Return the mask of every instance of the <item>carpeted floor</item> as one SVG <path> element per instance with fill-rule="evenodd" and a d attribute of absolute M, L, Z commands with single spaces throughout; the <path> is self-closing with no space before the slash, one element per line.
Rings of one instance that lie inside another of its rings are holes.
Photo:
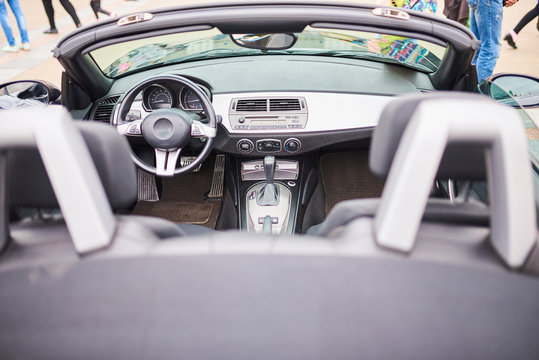
<path fill-rule="evenodd" d="M 320 158 L 320 164 L 326 200 L 325 210 L 327 214 L 338 202 L 351 199 L 380 197 L 384 186 L 384 181 L 378 178 L 371 173 L 368 166 L 368 150 L 362 151 L 336 152 L 323 154 Z"/>
<path fill-rule="evenodd" d="M 221 200 L 205 200 L 205 194 L 210 190 L 213 173 L 213 167 L 214 159 L 208 159 L 203 163 L 200 171 L 196 173 L 190 173 L 169 178 L 165 178 L 163 182 L 163 193 L 159 202 L 138 202 L 132 214 L 154 216 L 166 219 L 174 222 L 196 224 L 203 225 L 211 228 L 215 228 L 221 207 Z"/>

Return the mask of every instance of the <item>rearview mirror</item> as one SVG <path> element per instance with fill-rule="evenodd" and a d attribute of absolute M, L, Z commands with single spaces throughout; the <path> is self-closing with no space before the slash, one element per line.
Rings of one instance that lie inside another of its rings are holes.
<path fill-rule="evenodd" d="M 22 107 L 45 105 L 56 101 L 60 96 L 61 92 L 53 85 L 49 83 L 40 81 L 15 81 L 13 82 L 5 83 L 0 85 L 0 108 L 4 109 Z"/>
<path fill-rule="evenodd" d="M 297 35 L 290 33 L 272 33 L 268 34 L 231 34 L 230 36 L 233 42 L 239 46 L 253 49 L 268 50 L 284 50 L 293 46 L 297 40 Z"/>

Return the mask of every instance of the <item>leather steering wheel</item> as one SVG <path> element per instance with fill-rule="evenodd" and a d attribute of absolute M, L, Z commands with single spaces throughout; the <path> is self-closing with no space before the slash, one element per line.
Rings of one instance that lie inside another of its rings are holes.
<path fill-rule="evenodd" d="M 150 165 L 143 161 L 131 150 L 131 156 L 136 165 L 147 172 L 160 176 L 173 176 L 191 171 L 197 167 L 210 154 L 217 131 L 217 120 L 215 111 L 206 93 L 190 80 L 178 75 L 169 74 L 151 77 L 144 80 L 133 87 L 119 100 L 120 105 L 116 107 L 115 116 L 118 132 L 127 136 L 143 137 L 155 150 L 155 167 Z M 125 118 L 137 94 L 148 85 L 163 80 L 168 80 L 178 82 L 194 91 L 201 100 L 203 109 L 208 119 L 208 124 L 202 123 L 199 115 L 195 113 L 173 108 L 154 110 L 143 119 L 125 123 Z M 176 168 L 176 164 L 182 150 L 193 137 L 198 138 L 207 138 L 204 146 L 199 155 L 188 165 Z"/>

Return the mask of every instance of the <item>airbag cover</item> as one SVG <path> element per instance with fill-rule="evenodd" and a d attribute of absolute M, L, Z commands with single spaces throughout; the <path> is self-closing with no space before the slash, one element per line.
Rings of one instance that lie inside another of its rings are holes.
<path fill-rule="evenodd" d="M 160 149 L 176 149 L 185 147 L 188 143 L 191 137 L 191 125 L 192 121 L 188 115 L 184 111 L 177 109 L 159 109 L 154 111 L 143 120 L 142 125 L 142 133 L 146 141 L 155 148 Z"/>

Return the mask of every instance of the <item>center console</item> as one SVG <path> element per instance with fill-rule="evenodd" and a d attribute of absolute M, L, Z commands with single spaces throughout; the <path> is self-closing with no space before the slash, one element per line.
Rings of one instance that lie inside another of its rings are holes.
<path fill-rule="evenodd" d="M 277 159 L 273 156 L 266 156 L 262 159 L 241 162 L 240 168 L 239 203 L 240 228 L 250 232 L 280 235 L 294 233 L 298 208 L 298 203 L 300 187 L 300 179 L 299 162 L 295 160 L 285 160 Z"/>

